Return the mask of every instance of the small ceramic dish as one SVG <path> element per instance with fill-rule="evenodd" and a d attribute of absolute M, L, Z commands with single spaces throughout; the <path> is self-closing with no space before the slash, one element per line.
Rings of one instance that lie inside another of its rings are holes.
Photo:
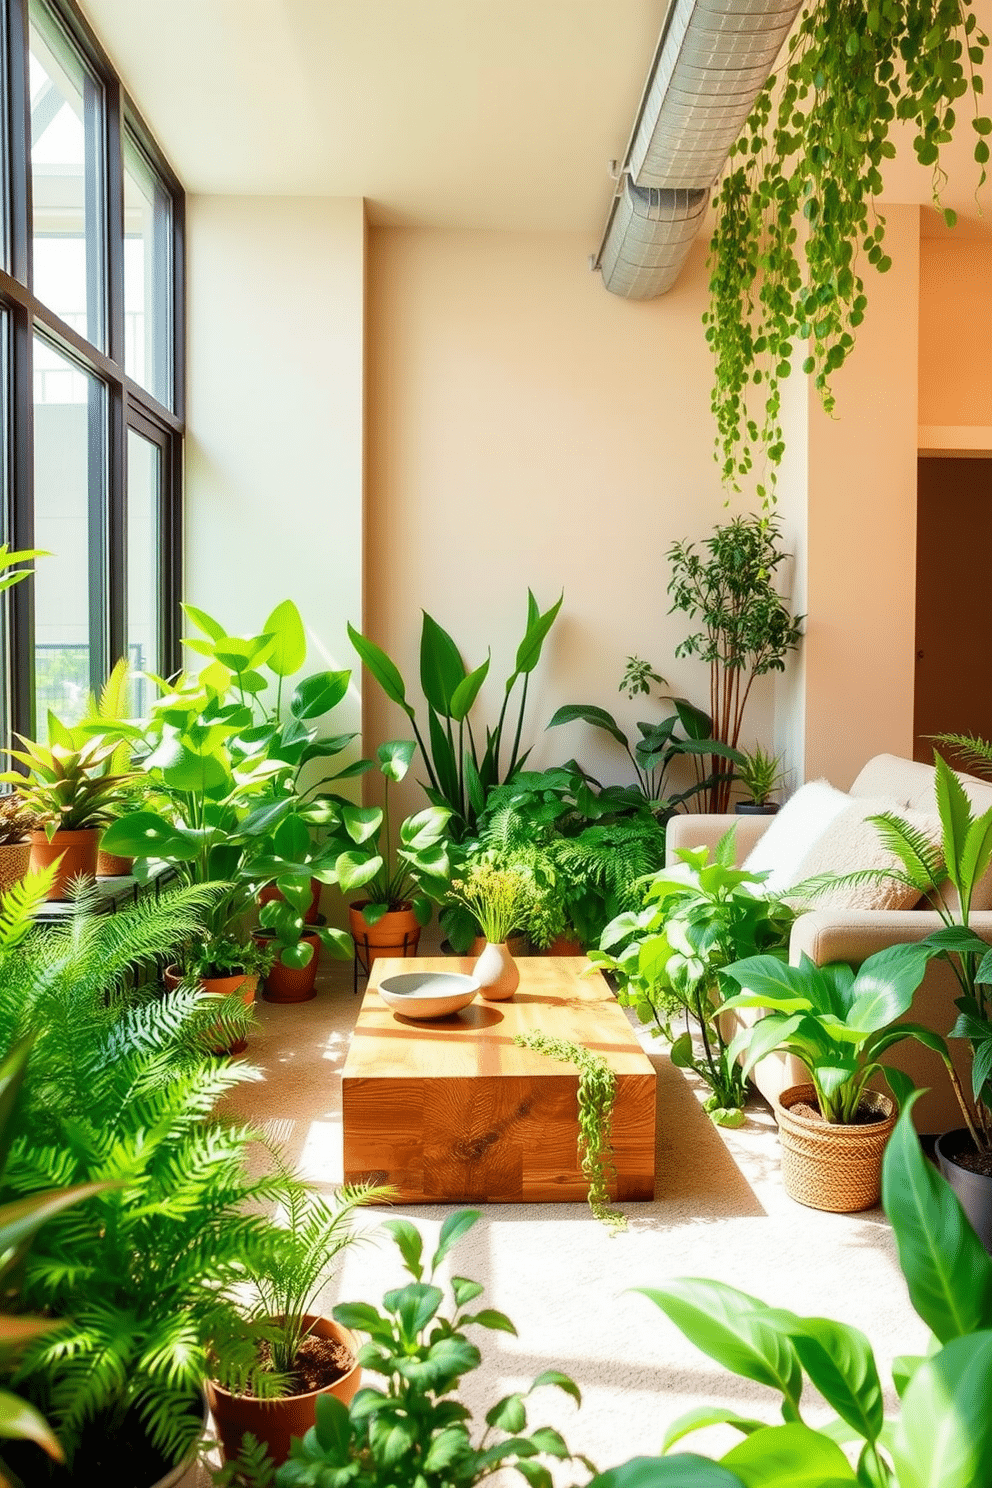
<path fill-rule="evenodd" d="M 412 1019 L 434 1019 L 447 1016 L 464 1008 L 475 998 L 480 983 L 468 974 L 441 972 L 410 972 L 384 977 L 378 987 L 379 995 L 395 1012 Z"/>

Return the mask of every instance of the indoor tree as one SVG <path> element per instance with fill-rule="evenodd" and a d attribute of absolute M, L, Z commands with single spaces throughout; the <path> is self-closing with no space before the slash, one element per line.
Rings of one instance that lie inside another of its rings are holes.
<path fill-rule="evenodd" d="M 710 251 L 710 305 L 704 321 L 716 363 L 712 404 L 717 423 L 717 454 L 725 479 L 737 490 L 754 465 L 756 448 L 765 458 L 768 473 L 757 494 L 768 503 L 783 450 L 779 387 L 804 343 L 803 371 L 811 375 L 828 414 L 835 405 L 829 381 L 850 353 L 867 304 L 862 265 L 886 272 L 885 221 L 875 204 L 883 189 L 883 163 L 897 153 L 892 133 L 908 126 L 918 161 L 933 170 L 933 197 L 938 206 L 944 180 L 939 154 L 960 125 L 973 131 L 978 188 L 985 182 L 992 121 L 981 112 L 981 69 L 989 40 L 976 21 L 972 0 L 810 0 L 791 35 L 785 65 L 770 76 L 730 154 L 729 166 L 715 198 L 716 220 Z M 955 214 L 946 208 L 944 218 L 952 226 Z"/>

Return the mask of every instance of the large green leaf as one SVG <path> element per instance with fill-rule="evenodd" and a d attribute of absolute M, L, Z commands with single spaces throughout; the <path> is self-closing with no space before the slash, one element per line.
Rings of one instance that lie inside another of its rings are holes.
<path fill-rule="evenodd" d="M 591 1479 L 586 1488 L 743 1488 L 743 1480 L 733 1472 L 711 1460 L 691 1454 L 675 1454 L 667 1457 L 636 1457 Z"/>
<path fill-rule="evenodd" d="M 983 1329 L 992 1329 L 992 1264 L 952 1190 L 923 1156 L 911 1121 L 912 1100 L 905 1105 L 885 1153 L 883 1165 L 883 1203 L 894 1230 L 901 1266 L 915 1310 L 942 1342 Z"/>
<path fill-rule="evenodd" d="M 282 679 L 300 670 L 305 662 L 307 650 L 306 636 L 299 610 L 292 600 L 286 599 L 273 610 L 263 625 L 263 631 L 273 637 L 273 644 L 267 660 L 268 668 Z"/>
<path fill-rule="evenodd" d="M 163 817 L 151 812 L 134 812 L 112 823 L 103 834 L 102 845 L 107 852 L 123 856 L 160 858 L 166 861 L 191 861 L 197 857 L 202 844 L 202 838 L 197 834 L 175 826 Z"/>
<path fill-rule="evenodd" d="M 891 1448 L 900 1488 L 990 1488 L 992 1474 L 992 1332 L 986 1331 L 952 1339 L 938 1354 L 922 1361 L 903 1394 L 901 1414 L 893 1435 Z"/>
<path fill-rule="evenodd" d="M 173 735 L 166 735 L 145 762 L 146 770 L 159 770 L 166 785 L 172 790 L 195 795 L 199 795 L 209 790 L 226 786 L 230 779 L 229 765 L 220 753 L 194 746 Z"/>
<path fill-rule="evenodd" d="M 363 664 L 377 682 L 389 699 L 398 705 L 412 718 L 413 710 L 406 699 L 404 683 L 397 667 L 383 650 L 363 636 L 349 623 L 346 628 L 350 639 Z"/>
<path fill-rule="evenodd" d="M 443 717 L 451 716 L 451 702 L 456 691 L 466 677 L 466 669 L 454 640 L 428 613 L 424 611 L 420 647 L 420 672 L 422 689 L 430 707 Z"/>
<path fill-rule="evenodd" d="M 401 781 L 406 775 L 416 749 L 416 743 L 411 740 L 393 740 L 380 745 L 375 753 L 382 775 L 396 782 Z"/>
<path fill-rule="evenodd" d="M 749 1436 L 721 1459 L 722 1464 L 737 1474 L 746 1488 L 832 1488 L 841 1484 L 856 1484 L 858 1479 L 840 1447 L 826 1436 L 801 1423 L 790 1423 L 780 1426 L 770 1426 Z"/>
<path fill-rule="evenodd" d="M 225 636 L 224 627 L 203 610 L 190 604 L 183 603 L 181 607 L 183 612 L 187 616 L 214 642 L 222 640 Z"/>
<path fill-rule="evenodd" d="M 450 1250 L 479 1220 L 481 1211 L 462 1208 L 447 1216 L 442 1225 L 437 1246 L 433 1255 L 431 1263 L 432 1274 L 436 1270 Z"/>
<path fill-rule="evenodd" d="M 874 1442 L 878 1439 L 884 1424 L 884 1406 L 881 1384 L 870 1342 L 859 1330 L 834 1320 L 815 1318 L 799 1318 L 783 1326 L 793 1343 L 810 1380 L 836 1412 L 866 1440 Z"/>
<path fill-rule="evenodd" d="M 681 1277 L 660 1288 L 640 1288 L 698 1348 L 732 1372 L 780 1391 L 793 1406 L 798 1405 L 802 1389 L 802 1373 L 793 1344 L 767 1319 L 769 1310 L 757 1299 L 717 1281 Z"/>
<path fill-rule="evenodd" d="M 456 722 L 461 722 L 467 718 L 473 707 L 490 668 L 491 655 L 487 655 L 486 660 L 477 668 L 464 677 L 455 689 L 450 700 L 450 716 Z"/>
<path fill-rule="evenodd" d="M 992 808 L 972 822 L 966 836 L 961 858 L 960 870 L 962 883 L 967 887 L 967 894 L 961 897 L 970 907 L 971 897 L 974 887 L 984 876 L 992 859 Z"/>
<path fill-rule="evenodd" d="M 955 773 L 939 754 L 935 754 L 935 790 L 942 827 L 945 862 L 952 882 L 961 895 L 963 882 L 962 869 L 965 845 L 972 818 L 969 800 L 960 781 Z M 966 887 L 962 899 L 967 895 Z"/>
<path fill-rule="evenodd" d="M 914 995 L 923 979 L 928 958 L 916 945 L 906 944 L 886 948 L 868 957 L 862 965 L 851 988 L 852 998 L 847 1020 L 850 1026 L 863 1032 L 873 1032 L 887 1027 L 911 1007 Z"/>
<path fill-rule="evenodd" d="M 548 728 L 578 721 L 585 722 L 608 733 L 626 749 L 629 740 L 612 715 L 606 710 L 595 705 L 564 705 L 557 710 L 548 724 Z"/>
<path fill-rule="evenodd" d="M 354 892 L 372 881 L 383 868 L 383 859 L 377 855 L 369 856 L 362 854 L 347 852 L 340 855 L 336 860 L 335 869 L 341 889 L 346 893 Z"/>
<path fill-rule="evenodd" d="M 297 686 L 290 701 L 290 712 L 294 718 L 311 720 L 322 716 L 330 711 L 340 702 L 347 692 L 351 676 L 350 670 L 318 672 L 303 679 Z"/>
<path fill-rule="evenodd" d="M 563 592 L 556 603 L 542 614 L 538 613 L 533 594 L 528 590 L 528 627 L 517 651 L 514 676 L 506 683 L 508 692 L 517 675 L 530 673 L 535 668 L 540 658 L 544 641 L 560 610 L 563 602 Z"/>

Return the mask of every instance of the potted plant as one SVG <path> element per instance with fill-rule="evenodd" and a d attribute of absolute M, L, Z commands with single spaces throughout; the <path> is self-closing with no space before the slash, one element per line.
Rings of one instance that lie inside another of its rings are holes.
<path fill-rule="evenodd" d="M 19 793 L 12 792 L 0 797 L 0 894 L 4 893 L 22 880 L 29 871 L 32 847 L 31 835 L 37 828 L 37 819 L 34 813 L 26 807 Z"/>
<path fill-rule="evenodd" d="M 526 928 L 536 894 L 533 874 L 522 864 L 501 864 L 488 855 L 471 859 L 459 870 L 460 876 L 452 879 L 449 892 L 453 899 L 467 909 L 479 926 L 485 943 L 473 967 L 473 974 L 479 983 L 480 996 L 489 1001 L 510 1000 L 519 984 L 519 971 L 507 943 L 512 932 Z"/>
<path fill-rule="evenodd" d="M 390 810 L 390 782 L 400 782 L 407 774 L 416 746 L 413 741 L 397 740 L 379 745 L 375 759 L 383 779 L 383 807 L 358 807 L 340 797 L 324 796 L 323 801 L 330 815 L 325 851 L 333 857 L 335 878 L 345 894 L 362 891 L 362 898 L 350 906 L 349 912 L 355 949 L 366 969 L 381 956 L 415 956 L 421 927 L 429 922 L 434 906 L 447 891 L 450 873 L 446 833 L 452 810 L 435 804 L 402 821 L 395 836 Z"/>
<path fill-rule="evenodd" d="M 711 718 L 684 698 L 666 696 L 662 699 L 673 710 L 658 722 L 638 722 L 639 739 L 633 744 L 611 713 L 596 705 L 565 705 L 557 710 L 548 727 L 581 721 L 605 732 L 623 747 L 635 771 L 636 789 L 662 822 L 678 808 L 714 786 L 714 779 L 705 773 L 704 764 L 717 758 L 736 762 L 737 754 L 715 737 Z M 636 656 L 630 656 L 619 688 L 632 699 L 639 695 L 650 695 L 651 683 L 668 685 L 647 662 Z M 666 777 L 674 761 L 691 758 L 696 779 L 688 789 L 666 794 Z"/>
<path fill-rule="evenodd" d="M 778 804 L 770 800 L 771 794 L 784 783 L 783 756 L 773 754 L 765 750 L 759 743 L 752 750 L 739 750 L 739 757 L 735 764 L 735 776 L 745 787 L 747 798 L 735 803 L 735 813 L 739 815 L 769 815 L 778 812 Z"/>
<path fill-rule="evenodd" d="M 923 1157 L 908 1113 L 905 1109 L 884 1157 L 883 1201 L 894 1232 L 900 1264 L 914 1308 L 930 1331 L 929 1347 L 893 1363 L 899 1414 L 889 1417 L 878 1367 L 869 1341 L 858 1328 L 834 1319 L 800 1316 L 716 1281 L 682 1277 L 642 1290 L 697 1347 L 720 1366 L 781 1396 L 781 1421 L 768 1423 L 722 1405 L 700 1405 L 669 1426 L 659 1458 L 638 1457 L 592 1479 L 587 1488 L 775 1488 L 785 1484 L 872 1484 L 875 1488 L 976 1487 L 987 1482 L 992 1449 L 992 1420 L 987 1406 L 992 1384 L 992 1266 L 973 1235 L 950 1188 Z M 693 1453 L 669 1451 L 695 1429 L 724 1423 L 743 1438 L 716 1462 Z M 805 1420 L 805 1386 L 810 1383 L 834 1414 L 815 1426 Z"/>
<path fill-rule="evenodd" d="M 514 668 L 506 682 L 496 726 L 486 729 L 484 751 L 477 746 L 469 718 L 489 671 L 490 658 L 469 672 L 452 637 L 430 616 L 424 612 L 420 651 L 420 676 L 427 707 L 428 725 L 425 739 L 398 668 L 382 649 L 349 625 L 347 631 L 360 659 L 387 696 L 407 714 L 428 773 L 427 794 L 432 803 L 450 811 L 452 833 L 457 839 L 474 834 L 489 792 L 524 767 L 529 750 L 521 751 L 529 678 L 539 662 L 545 640 L 561 608 L 563 597 L 543 613 L 529 589 L 526 630 L 516 652 Z M 503 757 L 504 732 L 512 722 L 507 716 L 510 698 L 519 683 L 520 697 L 508 758 Z"/>
<path fill-rule="evenodd" d="M 943 1038 L 921 1025 L 902 1021 L 924 976 L 928 956 L 915 945 L 897 945 L 868 956 L 857 972 L 845 964 L 815 965 L 805 954 L 797 967 L 770 956 L 750 956 L 725 968 L 725 977 L 742 989 L 721 1003 L 721 1011 L 752 1008 L 766 1009 L 766 1015 L 739 1033 L 729 1048 L 730 1058 L 741 1056 L 744 1074 L 775 1049 L 795 1054 L 809 1073 L 811 1084 L 784 1089 L 775 1104 L 782 1150 L 783 1184 L 791 1197 L 810 1207 L 845 1212 L 871 1207 L 879 1201 L 882 1156 L 898 1114 L 897 1102 L 868 1084 L 873 1076 L 883 1075 L 898 1101 L 911 1087 L 907 1076 L 881 1063 L 882 1054 L 906 1038 L 915 1038 L 950 1063 Z"/>
<path fill-rule="evenodd" d="M 206 1392 L 226 1459 L 237 1459 L 246 1431 L 265 1445 L 272 1462 L 281 1463 L 288 1456 L 291 1436 L 303 1436 L 314 1423 L 317 1399 L 328 1392 L 348 1405 L 361 1382 L 357 1341 L 349 1329 L 315 1311 L 318 1296 L 333 1276 L 343 1250 L 355 1241 L 354 1217 L 357 1207 L 389 1202 L 394 1190 L 370 1184 L 340 1187 L 331 1198 L 312 1191 L 284 1171 L 283 1208 L 286 1224 L 263 1266 L 248 1268 L 254 1297 L 245 1314 L 247 1329 L 240 1340 L 231 1339 L 224 1353 L 224 1375 L 210 1377 Z"/>
<path fill-rule="evenodd" d="M 47 745 L 17 735 L 23 748 L 4 751 L 25 770 L 0 772 L 0 780 L 11 785 L 25 808 L 36 816 L 39 825 L 31 834 L 31 865 L 37 870 L 61 858 L 49 897 L 62 900 L 69 880 L 80 875 L 95 877 L 101 830 L 114 818 L 130 779 L 129 774 L 108 774 L 105 768 L 115 752 L 117 742 L 80 728 L 69 729 L 49 711 Z"/>
<path fill-rule="evenodd" d="M 780 544 L 780 533 L 774 517 L 739 516 L 717 527 L 703 543 L 702 556 L 692 542 L 675 542 L 667 555 L 673 573 L 668 586 L 672 612 L 680 611 L 701 622 L 701 628 L 688 636 L 676 649 L 676 656 L 697 656 L 710 667 L 710 711 L 713 737 L 736 752 L 746 705 L 755 679 L 774 671 L 784 671 L 787 655 L 801 644 L 803 617 L 793 617 L 775 587 L 776 571 L 787 556 Z M 709 809 L 720 814 L 729 810 L 734 756 L 722 751 L 713 755 Z"/>
<path fill-rule="evenodd" d="M 590 961 L 612 973 L 620 1003 L 634 1008 L 640 1021 L 670 1043 L 670 1058 L 677 1068 L 692 1069 L 711 1090 L 704 1105 L 716 1124 L 741 1125 L 748 1082 L 731 1049 L 728 1028 L 717 1009 L 733 987 L 726 979 L 729 965 L 751 954 L 785 960 L 794 913 L 787 905 L 760 892 L 764 876 L 735 867 L 733 830 L 719 841 L 712 862 L 707 849 L 678 851 L 679 864 L 654 875 L 642 887 L 642 906 L 618 916 L 605 930 L 599 948 L 590 951 Z"/>
<path fill-rule="evenodd" d="M 24 1305 L 62 1324 L 28 1343 L 18 1369 L 22 1392 L 53 1423 L 70 1465 L 67 1473 L 11 1461 L 32 1484 L 95 1481 L 113 1488 L 154 1483 L 186 1457 L 205 1429 L 201 1389 L 217 1341 L 236 1334 L 240 1317 L 228 1294 L 250 1262 L 261 1266 L 277 1234 L 262 1208 L 279 1187 L 269 1174 L 249 1174 L 250 1131 L 212 1118 L 213 1105 L 224 1092 L 253 1074 L 240 1064 L 222 1064 L 202 1052 L 220 1014 L 187 986 L 160 997 L 156 988 L 135 989 L 134 968 L 151 966 L 194 932 L 209 895 L 200 889 L 168 891 L 107 916 L 96 913 L 93 890 L 77 899 L 68 922 L 32 931 L 30 917 L 42 895 L 29 889 L 8 897 L 0 930 L 0 1049 L 8 1049 L 29 1025 L 37 1035 L 27 1063 L 18 1118 L 0 1188 L 2 1201 L 20 1200 L 54 1186 L 102 1183 L 102 1191 L 46 1222 L 27 1258 L 23 1276 Z"/>
<path fill-rule="evenodd" d="M 486 1411 L 486 1428 L 477 1442 L 470 1433 L 471 1414 L 456 1392 L 463 1378 L 479 1366 L 482 1357 L 466 1331 L 471 1326 L 516 1333 L 510 1320 L 492 1308 L 470 1309 L 484 1289 L 478 1282 L 455 1276 L 450 1283 L 450 1316 L 441 1311 L 446 1298 L 435 1273 L 454 1244 L 479 1219 L 478 1211 L 462 1210 L 446 1217 L 430 1265 L 424 1265 L 422 1236 L 408 1220 L 388 1221 L 411 1282 L 386 1294 L 381 1310 L 367 1303 L 339 1304 L 333 1315 L 342 1324 L 369 1336 L 358 1357 L 363 1366 L 384 1377 L 384 1387 L 363 1386 L 349 1409 L 331 1396 L 318 1399 L 315 1428 L 292 1446 L 290 1458 L 276 1471 L 277 1488 L 321 1488 L 328 1483 L 354 1483 L 357 1488 L 396 1488 L 399 1483 L 434 1488 L 470 1488 L 505 1467 L 517 1467 L 528 1483 L 546 1486 L 551 1476 L 538 1458 L 578 1462 L 589 1471 L 596 1471 L 585 1457 L 573 1457 L 558 1431 L 548 1426 L 528 1431 L 526 1399 L 537 1389 L 552 1385 L 580 1403 L 579 1389 L 570 1378 L 554 1368 L 542 1372 L 525 1391 L 512 1393 Z"/>

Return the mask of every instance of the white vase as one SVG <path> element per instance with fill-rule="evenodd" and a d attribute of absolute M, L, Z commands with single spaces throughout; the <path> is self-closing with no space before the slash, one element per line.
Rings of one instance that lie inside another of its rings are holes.
<path fill-rule="evenodd" d="M 499 1001 L 511 999 L 519 983 L 519 969 L 505 942 L 495 943 L 487 942 L 474 965 L 473 972 L 480 985 L 480 995 L 484 1000 Z"/>

